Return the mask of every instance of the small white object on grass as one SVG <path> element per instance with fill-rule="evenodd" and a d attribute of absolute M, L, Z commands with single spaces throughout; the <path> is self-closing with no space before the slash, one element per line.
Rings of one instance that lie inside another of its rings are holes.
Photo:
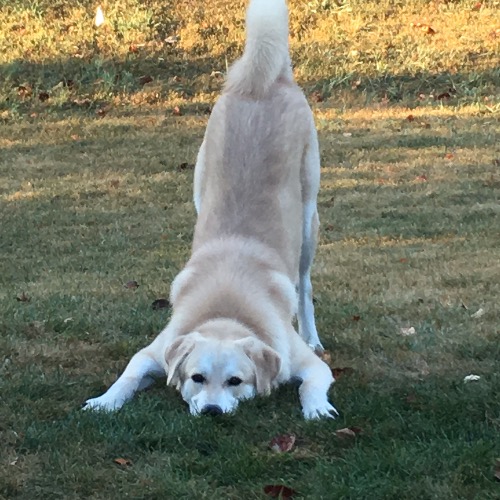
<path fill-rule="evenodd" d="M 478 311 L 471 315 L 472 318 L 479 318 L 485 314 L 485 312 L 483 308 L 480 308 Z"/>
<path fill-rule="evenodd" d="M 403 336 L 411 336 L 416 334 L 416 331 L 414 327 L 401 327 L 400 330 L 400 334 Z"/>
<path fill-rule="evenodd" d="M 101 6 L 97 6 L 96 10 L 95 21 L 95 25 L 96 27 L 100 27 L 105 21 L 104 14 L 102 10 Z"/>
<path fill-rule="evenodd" d="M 472 381 L 476 381 L 480 380 L 481 377 L 477 375 L 472 374 L 467 376 L 463 379 L 464 383 L 470 382 Z"/>

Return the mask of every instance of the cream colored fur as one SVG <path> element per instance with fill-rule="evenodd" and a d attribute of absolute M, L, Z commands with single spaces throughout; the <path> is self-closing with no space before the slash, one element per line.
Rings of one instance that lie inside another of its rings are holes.
<path fill-rule="evenodd" d="M 241 400 L 260 394 L 268 394 L 272 388 L 293 378 L 303 380 L 299 390 L 304 418 L 332 417 L 336 411 L 326 397 L 333 379 L 330 369 L 312 350 L 322 348 L 315 328 L 310 271 L 315 249 L 318 224 L 316 198 L 319 187 L 319 151 L 312 113 L 302 92 L 293 81 L 288 52 L 288 15 L 285 0 L 251 0 L 247 13 L 247 40 L 244 55 L 230 68 L 225 89 L 210 117 L 195 169 L 194 202 L 198 213 L 191 258 L 171 286 L 172 319 L 152 344 L 135 355 L 122 375 L 104 395 L 87 401 L 87 407 L 108 410 L 117 409 L 137 391 L 151 384 L 150 374 L 167 375 L 167 382 L 177 387 L 188 404 L 192 414 L 233 412 Z M 299 321 L 299 334 L 292 325 L 296 313 Z"/>

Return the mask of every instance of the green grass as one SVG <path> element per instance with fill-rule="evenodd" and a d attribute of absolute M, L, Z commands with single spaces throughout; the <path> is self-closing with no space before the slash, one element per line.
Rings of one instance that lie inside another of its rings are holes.
<path fill-rule="evenodd" d="M 179 395 L 160 382 L 112 416 L 80 412 L 81 402 L 107 389 L 136 351 L 151 341 L 169 319 L 169 310 L 152 311 L 152 301 L 168 295 L 170 282 L 188 258 L 195 216 L 191 200 L 192 169 L 208 115 L 223 83 L 218 73 L 241 52 L 243 3 L 218 0 L 210 3 L 130 0 L 102 3 L 107 23 L 98 30 L 93 25 L 94 1 L 0 1 L 0 498 L 134 498 L 259 499 L 267 484 L 284 484 L 296 490 L 298 499 L 494 499 L 500 497 L 500 485 L 494 478 L 495 459 L 500 456 L 500 347 L 499 334 L 500 258 L 499 37 L 496 2 L 402 2 L 291 2 L 291 45 L 297 79 L 310 98 L 319 132 L 322 158 L 322 187 L 319 199 L 321 234 L 313 276 L 318 328 L 335 366 L 354 368 L 334 385 L 330 398 L 342 414 L 337 421 L 307 423 L 302 420 L 295 387 L 284 387 L 269 397 L 242 404 L 235 417 L 191 418 Z M 293 452 L 278 455 L 267 448 L 272 437 L 285 432 L 298 436 Z M 354 439 L 340 439 L 334 431 L 352 425 L 364 430 Z M 430 25 L 437 33 L 427 36 L 416 24 Z M 400 328 L 415 327 L 416 335 L 404 337 Z M 463 383 L 469 373 L 482 376 L 478 382 Z M 128 467 L 115 464 L 116 457 L 133 461 Z M 131 279 L 140 283 L 136 290 L 122 286 Z"/>

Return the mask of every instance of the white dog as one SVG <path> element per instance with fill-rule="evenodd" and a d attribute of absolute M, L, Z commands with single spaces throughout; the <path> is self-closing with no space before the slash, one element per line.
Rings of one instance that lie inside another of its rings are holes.
<path fill-rule="evenodd" d="M 334 380 L 330 369 L 312 350 L 322 348 L 315 326 L 310 271 L 315 250 L 318 225 L 316 200 L 319 187 L 320 169 L 318 143 L 312 113 L 302 92 L 293 80 L 288 48 L 288 12 L 285 0 L 252 0 L 247 10 L 246 27 L 247 38 L 244 54 L 230 69 L 224 91 L 212 112 L 197 159 L 194 183 L 194 202 L 198 213 L 191 258 L 171 286 L 172 320 L 153 342 L 133 357 L 124 372 L 104 395 L 87 401 L 86 407 L 111 411 L 119 408 L 137 392 L 153 383 L 150 375 L 167 375 L 167 383 L 177 386 L 193 415 L 229 413 L 236 409 L 239 401 L 260 394 L 268 394 L 273 387 L 293 379 L 302 380 L 299 391 L 303 414 L 306 419 L 332 417 L 336 410 L 328 401 L 327 391 Z M 298 314 L 299 335 L 291 324 Z"/>

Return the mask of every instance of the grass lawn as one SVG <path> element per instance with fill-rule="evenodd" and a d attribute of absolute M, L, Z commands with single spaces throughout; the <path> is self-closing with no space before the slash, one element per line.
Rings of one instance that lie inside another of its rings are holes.
<path fill-rule="evenodd" d="M 170 283 L 188 258 L 195 216 L 191 200 L 192 168 L 210 110 L 220 91 L 226 66 L 242 51 L 244 1 L 103 0 L 104 25 L 94 27 L 94 0 L 0 0 L 0 498 L 37 499 L 265 499 L 267 485 L 285 485 L 295 491 L 294 499 L 500 499 L 500 93 L 498 1 L 291 0 L 291 47 L 297 79 L 309 98 L 316 117 L 322 153 L 321 234 L 313 275 L 318 329 L 338 378 L 329 396 L 342 415 L 336 421 L 303 422 L 295 387 L 284 387 L 266 398 L 243 403 L 234 417 L 192 418 L 178 394 L 160 381 L 112 416 L 79 411 L 82 401 L 107 389 L 136 351 L 151 341 L 169 319 L 169 309 L 152 310 L 152 302 L 168 296 Z M 277 454 L 268 447 L 273 436 L 295 434 L 293 450 Z M 336 431 L 353 427 L 355 436 Z M 463 382 L 472 373 L 481 379 Z M 134 279 L 139 286 L 123 286 Z"/>

